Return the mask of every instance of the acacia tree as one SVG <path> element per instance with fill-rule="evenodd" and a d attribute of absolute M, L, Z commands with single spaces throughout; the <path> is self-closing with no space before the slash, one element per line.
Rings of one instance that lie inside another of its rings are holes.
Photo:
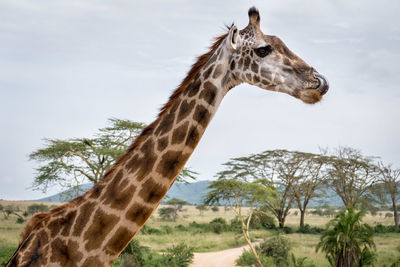
<path fill-rule="evenodd" d="M 396 169 L 394 168 L 390 165 L 385 165 L 381 162 L 379 165 L 380 169 L 380 181 L 382 184 L 384 191 L 389 194 L 390 197 L 392 202 L 392 205 L 394 221 L 396 227 L 399 227 L 399 217 L 397 205 L 397 198 L 400 192 L 399 188 L 400 186 L 400 169 Z"/>
<path fill-rule="evenodd" d="M 144 123 L 112 118 L 108 120 L 108 126 L 100 129 L 95 133 L 93 138 L 72 138 L 63 140 L 57 139 L 45 139 L 45 146 L 33 152 L 29 155 L 30 160 L 38 161 L 40 165 L 36 170 L 36 176 L 32 185 L 32 189 L 40 189 L 45 193 L 50 186 L 58 185 L 65 189 L 73 188 L 78 189 L 80 184 L 87 183 L 95 183 L 101 180 L 106 172 L 126 150 L 133 141 L 141 132 L 145 126 Z M 178 178 L 180 181 L 190 178 L 194 180 L 196 173 L 186 168 L 181 173 Z M 83 192 L 74 192 L 74 194 L 79 193 Z"/>
<path fill-rule="evenodd" d="M 312 198 L 319 197 L 323 187 L 326 180 L 326 173 L 324 167 L 326 161 L 326 157 L 322 155 L 308 153 L 296 152 L 298 160 L 301 164 L 299 171 L 300 175 L 297 175 L 292 187 L 294 198 L 300 211 L 300 227 L 304 227 L 304 222 L 306 210 L 309 203 Z"/>
<path fill-rule="evenodd" d="M 218 180 L 212 182 L 208 187 L 209 191 L 208 191 L 204 200 L 205 205 L 210 205 L 221 204 L 221 202 L 228 203 L 231 209 L 236 215 L 238 217 L 241 224 L 241 229 L 243 236 L 248 244 L 257 262 L 257 266 L 262 267 L 261 262 L 251 242 L 249 229 L 252 217 L 257 205 L 259 205 L 263 202 L 265 198 L 273 197 L 274 193 L 269 186 L 264 186 L 259 181 L 255 182 L 250 182 L 240 178 L 235 177 L 229 172 L 222 172 L 218 173 Z M 250 210 L 246 218 L 241 207 L 248 206 Z"/>
<path fill-rule="evenodd" d="M 277 218 L 280 228 L 284 227 L 285 221 L 294 200 L 295 196 L 292 189 L 294 184 L 304 175 L 305 168 L 304 170 L 305 153 L 295 151 L 281 150 L 268 150 L 258 154 L 253 154 L 247 157 L 236 158 L 231 160 L 224 164 L 229 172 L 233 173 L 237 177 L 241 177 L 248 181 L 258 180 L 267 182 L 264 186 L 269 186 L 277 192 L 276 198 L 265 198 L 263 205 Z M 298 194 L 303 193 L 299 191 Z"/>
<path fill-rule="evenodd" d="M 173 212 L 172 213 L 173 220 L 176 221 L 176 220 L 178 216 L 178 211 L 180 211 L 182 210 L 182 206 L 187 204 L 189 203 L 185 201 L 177 198 L 172 198 L 165 202 L 165 204 L 170 205 L 170 208 L 171 206 Z"/>
<path fill-rule="evenodd" d="M 330 185 L 342 200 L 344 205 L 348 208 L 355 208 L 359 205 L 367 207 L 377 201 L 376 195 L 379 195 L 377 184 L 379 173 L 378 168 L 374 163 L 374 158 L 365 156 L 362 155 L 360 151 L 349 147 L 340 147 L 334 151 L 334 153 L 327 158 L 328 173 Z"/>

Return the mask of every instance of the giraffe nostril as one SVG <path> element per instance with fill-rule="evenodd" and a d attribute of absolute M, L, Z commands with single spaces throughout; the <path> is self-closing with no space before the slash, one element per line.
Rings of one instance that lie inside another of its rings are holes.
<path fill-rule="evenodd" d="M 327 79 L 322 75 L 318 73 L 316 73 L 315 76 L 319 81 L 319 85 L 317 89 L 321 94 L 322 95 L 326 94 L 329 88 L 329 83 Z"/>

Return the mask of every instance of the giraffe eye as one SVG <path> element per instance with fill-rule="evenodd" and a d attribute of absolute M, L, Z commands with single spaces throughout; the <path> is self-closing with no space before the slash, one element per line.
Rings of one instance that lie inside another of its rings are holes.
<path fill-rule="evenodd" d="M 272 47 L 269 45 L 266 46 L 257 48 L 254 49 L 254 50 L 256 54 L 260 57 L 264 57 L 268 55 L 272 52 Z"/>

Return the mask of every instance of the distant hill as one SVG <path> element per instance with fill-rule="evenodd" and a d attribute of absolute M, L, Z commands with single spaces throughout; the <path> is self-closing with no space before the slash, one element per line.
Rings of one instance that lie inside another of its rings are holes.
<path fill-rule="evenodd" d="M 207 187 L 212 181 L 206 180 L 190 183 L 174 183 L 170 190 L 168 191 L 166 200 L 172 198 L 176 198 L 184 200 L 191 204 L 196 205 L 201 203 L 203 197 L 207 191 Z M 34 201 L 47 202 L 62 202 L 67 199 L 71 199 L 77 196 L 82 194 L 91 188 L 93 186 L 90 184 L 84 184 L 77 189 L 71 190 L 67 190 L 57 194 L 51 196 L 36 200 Z M 327 190 L 324 198 L 312 199 L 309 204 L 309 207 L 316 207 L 325 204 L 332 206 L 342 206 L 342 201 L 336 194 L 333 190 Z M 296 203 L 293 203 L 293 207 L 295 207 Z"/>
<path fill-rule="evenodd" d="M 207 191 L 207 187 L 211 181 L 199 181 L 192 183 L 174 183 L 170 190 L 169 190 L 167 194 L 167 198 L 178 198 L 186 201 L 194 205 L 200 203 L 203 196 Z M 93 184 L 84 184 L 75 189 L 70 189 L 54 195 L 36 200 L 34 201 L 45 202 L 62 202 L 67 199 L 71 199 L 82 194 L 91 188 Z"/>

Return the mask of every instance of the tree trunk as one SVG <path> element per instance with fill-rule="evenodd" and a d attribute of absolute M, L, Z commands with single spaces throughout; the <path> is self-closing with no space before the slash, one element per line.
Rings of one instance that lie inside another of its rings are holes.
<path fill-rule="evenodd" d="M 282 229 L 284 228 L 285 220 L 286 219 L 282 216 L 281 215 L 278 219 L 279 224 L 279 228 Z"/>
<path fill-rule="evenodd" d="M 399 225 L 399 216 L 397 208 L 396 199 L 395 197 L 392 197 L 392 201 L 393 207 L 394 217 L 395 227 L 397 227 L 398 229 Z"/>
<path fill-rule="evenodd" d="M 300 209 L 300 227 L 304 227 L 304 223 L 305 213 L 305 208 L 304 210 Z"/>
<path fill-rule="evenodd" d="M 245 229 L 241 229 L 243 230 L 243 234 L 253 254 L 255 258 L 257 263 L 257 267 L 263 267 L 261 262 L 253 245 L 252 244 L 250 239 L 246 233 Z"/>

